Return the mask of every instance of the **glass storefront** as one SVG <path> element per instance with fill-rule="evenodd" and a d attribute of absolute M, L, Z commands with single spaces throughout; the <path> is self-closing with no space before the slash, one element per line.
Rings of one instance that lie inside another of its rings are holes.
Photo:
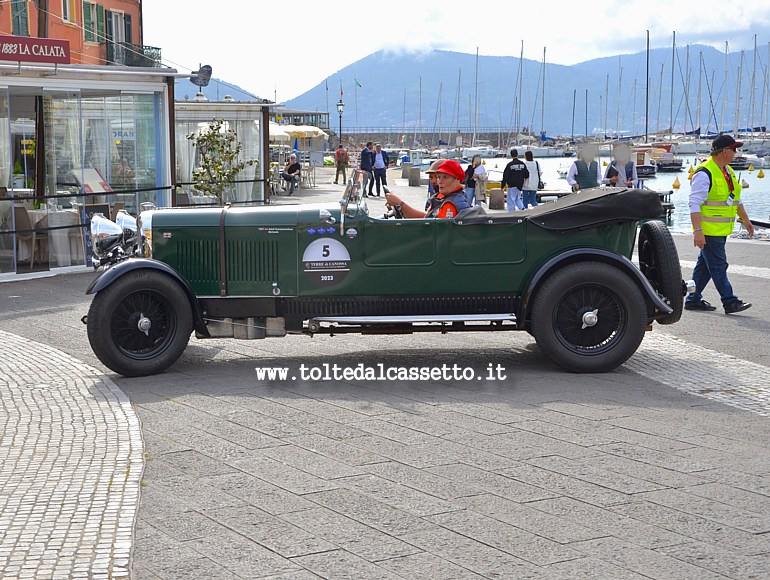
<path fill-rule="evenodd" d="M 209 205 L 218 203 L 214 197 L 203 194 L 194 187 L 192 171 L 199 166 L 200 156 L 189 136 L 209 129 L 211 120 L 216 119 L 223 121 L 222 130 L 235 131 L 237 142 L 241 144 L 240 161 L 254 160 L 253 164 L 246 166 L 237 176 L 234 183 L 226 187 L 223 196 L 223 202 L 238 204 L 262 203 L 265 199 L 265 189 L 266 183 L 263 177 L 263 143 L 264 137 L 261 129 L 264 123 L 262 105 L 252 103 L 204 102 L 180 102 L 175 105 L 175 140 L 177 188 L 177 205 Z M 264 110 L 265 119 L 268 109 Z"/>
<path fill-rule="evenodd" d="M 0 88 L 0 273 L 23 272 L 73 265 L 86 265 L 84 228 L 93 212 L 113 216 L 122 208 L 135 215 L 145 201 L 160 206 L 171 205 L 171 188 L 168 155 L 168 103 L 166 85 L 158 75 L 121 77 L 119 72 L 108 71 L 103 79 L 89 69 L 80 79 L 74 70 L 70 79 L 57 78 L 53 81 L 22 78 L 18 84 Z"/>

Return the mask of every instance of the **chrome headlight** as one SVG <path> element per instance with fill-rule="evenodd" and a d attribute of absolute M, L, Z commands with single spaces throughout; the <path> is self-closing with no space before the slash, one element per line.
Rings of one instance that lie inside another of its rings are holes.
<path fill-rule="evenodd" d="M 90 226 L 93 254 L 99 258 L 103 258 L 112 250 L 118 246 L 123 242 L 123 232 L 122 228 L 113 222 L 106 218 L 101 214 L 94 214 L 91 219 Z"/>
<path fill-rule="evenodd" d="M 121 210 L 117 212 L 115 223 L 122 229 L 124 249 L 127 249 L 136 245 L 138 237 L 138 230 L 137 219 L 124 210 Z"/>
<path fill-rule="evenodd" d="M 152 257 L 152 220 L 153 210 L 148 210 L 146 211 L 142 211 L 139 216 L 137 225 L 141 236 L 141 249 L 140 253 L 145 257 L 150 258 Z"/>

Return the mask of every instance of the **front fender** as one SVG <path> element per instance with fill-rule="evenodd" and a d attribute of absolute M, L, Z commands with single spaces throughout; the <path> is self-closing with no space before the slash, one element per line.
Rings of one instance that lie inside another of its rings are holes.
<path fill-rule="evenodd" d="M 131 258 L 117 263 L 106 270 L 90 284 L 86 291 L 86 295 L 95 294 L 103 290 L 120 278 L 130 272 L 141 269 L 151 269 L 160 271 L 166 274 L 176 281 L 183 289 L 190 303 L 192 311 L 194 330 L 205 337 L 211 337 L 205 323 L 196 295 L 185 279 L 173 268 L 163 262 L 145 258 Z"/>
<path fill-rule="evenodd" d="M 663 314 L 671 314 L 674 310 L 664 302 L 652 286 L 649 281 L 634 263 L 624 256 L 605 250 L 594 248 L 575 248 L 554 256 L 539 268 L 532 277 L 522 295 L 520 310 L 518 317 L 522 324 L 527 321 L 529 309 L 535 292 L 537 288 L 549 274 L 561 265 L 590 260 L 608 263 L 633 276 L 639 286 L 646 294 L 653 306 Z"/>

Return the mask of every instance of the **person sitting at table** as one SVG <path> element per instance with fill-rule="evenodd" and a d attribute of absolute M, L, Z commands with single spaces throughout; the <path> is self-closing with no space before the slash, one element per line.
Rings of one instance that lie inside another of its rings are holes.
<path fill-rule="evenodd" d="M 292 153 L 281 175 L 284 180 L 289 183 L 289 187 L 290 187 L 288 195 L 291 196 L 294 192 L 296 185 L 299 180 L 301 167 L 297 160 L 296 155 Z"/>
<path fill-rule="evenodd" d="M 115 173 L 117 183 L 126 184 L 130 183 L 134 176 L 134 172 L 131 167 L 127 158 L 123 157 L 119 161 Z"/>

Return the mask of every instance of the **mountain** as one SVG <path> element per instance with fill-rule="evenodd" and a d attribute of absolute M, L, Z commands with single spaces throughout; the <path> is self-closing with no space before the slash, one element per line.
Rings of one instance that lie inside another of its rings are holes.
<path fill-rule="evenodd" d="M 227 95 L 231 96 L 237 101 L 252 101 L 257 100 L 256 96 L 242 88 L 228 83 L 220 79 L 212 78 L 206 87 L 199 87 L 191 83 L 189 79 L 185 78 L 180 78 L 175 81 L 175 100 L 181 101 L 193 99 L 199 91 L 203 93 L 207 99 L 216 101 L 221 100 Z"/>
<path fill-rule="evenodd" d="M 476 55 L 436 50 L 421 54 L 376 52 L 346 67 L 303 94 L 286 102 L 287 108 L 316 111 L 329 111 L 331 124 L 338 118 L 335 107 L 342 86 L 345 105 L 343 125 L 355 132 L 403 131 L 407 133 L 438 130 L 469 133 L 476 127 L 479 132 L 512 132 L 517 109 L 521 127 L 531 127 L 534 132 L 546 131 L 548 135 L 579 135 L 596 132 L 638 134 L 645 133 L 646 69 L 647 51 L 595 59 L 568 66 L 546 63 L 545 94 L 542 90 L 543 63 L 525 58 L 521 63 L 521 108 L 517 93 L 518 57 L 478 56 L 478 82 L 476 82 Z M 675 130 L 691 130 L 699 125 L 705 130 L 732 130 L 735 124 L 735 96 L 740 81 L 740 127 L 758 125 L 767 115 L 761 110 L 770 100 L 763 88 L 767 85 L 759 66 L 755 78 L 754 115 L 751 119 L 751 86 L 753 51 L 728 55 L 709 46 L 692 45 L 676 49 L 672 98 L 672 49 L 652 49 L 649 54 L 649 132 L 667 130 L 672 117 Z M 478 93 L 478 120 L 473 123 L 476 89 Z M 701 97 L 700 119 L 697 106 L 699 84 Z M 730 71 L 726 83 L 724 77 L 726 68 Z"/>

